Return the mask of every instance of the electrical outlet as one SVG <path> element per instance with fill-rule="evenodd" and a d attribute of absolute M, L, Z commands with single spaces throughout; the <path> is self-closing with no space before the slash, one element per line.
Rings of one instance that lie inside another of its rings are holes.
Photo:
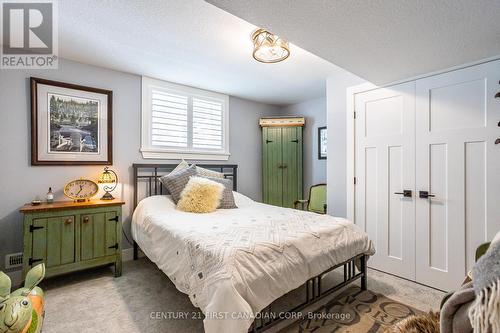
<path fill-rule="evenodd" d="M 23 253 L 13 253 L 11 254 L 7 254 L 5 258 L 5 269 L 8 270 L 20 267 L 24 266 L 23 265 Z"/>

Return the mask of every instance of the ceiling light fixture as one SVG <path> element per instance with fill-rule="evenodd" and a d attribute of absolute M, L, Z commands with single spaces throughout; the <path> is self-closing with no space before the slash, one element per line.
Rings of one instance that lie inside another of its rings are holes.
<path fill-rule="evenodd" d="M 284 60 L 289 57 L 290 54 L 289 45 L 287 41 L 273 34 L 266 30 L 261 28 L 256 30 L 252 35 L 252 39 L 254 46 L 253 56 L 255 60 L 265 63 L 276 63 Z"/>

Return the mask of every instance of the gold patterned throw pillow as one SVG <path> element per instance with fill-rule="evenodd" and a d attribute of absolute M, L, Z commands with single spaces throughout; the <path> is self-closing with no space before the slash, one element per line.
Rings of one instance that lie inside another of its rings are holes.
<path fill-rule="evenodd" d="M 195 176 L 190 178 L 188 182 L 182 191 L 177 206 L 178 209 L 186 212 L 203 213 L 208 213 L 216 210 L 220 203 L 225 186 L 209 179 Z"/>

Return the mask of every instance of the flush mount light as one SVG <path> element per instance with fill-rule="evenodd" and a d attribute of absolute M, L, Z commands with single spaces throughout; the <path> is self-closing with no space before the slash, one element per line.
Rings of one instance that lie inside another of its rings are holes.
<path fill-rule="evenodd" d="M 253 56 L 255 60 L 265 63 L 274 63 L 282 61 L 289 57 L 290 54 L 289 45 L 287 41 L 275 35 L 264 29 L 257 29 L 252 35 L 252 39 L 254 46 Z"/>

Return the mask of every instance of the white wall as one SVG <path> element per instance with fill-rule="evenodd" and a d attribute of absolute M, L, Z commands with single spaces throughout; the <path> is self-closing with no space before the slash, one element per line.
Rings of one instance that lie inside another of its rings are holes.
<path fill-rule="evenodd" d="M 327 102 L 328 149 L 327 154 L 328 155 L 327 164 L 328 213 L 335 216 L 346 217 L 346 182 L 351 180 L 346 180 L 346 88 L 355 85 L 363 83 L 364 80 L 346 71 L 342 73 L 327 79 L 327 90 L 326 94 Z"/>
<path fill-rule="evenodd" d="M 22 251 L 22 218 L 18 210 L 24 203 L 29 202 L 37 196 L 43 199 L 50 185 L 55 192 L 56 200 L 63 199 L 62 188 L 67 181 L 81 177 L 96 179 L 103 167 L 99 166 L 30 166 L 30 97 L 29 77 L 31 76 L 113 90 L 113 168 L 120 176 L 120 188 L 112 194 L 128 202 L 124 207 L 124 223 L 127 231 L 130 223 L 133 195 L 131 165 L 135 162 L 156 162 L 152 160 L 143 160 L 139 151 L 140 145 L 140 136 L 141 80 L 138 76 L 60 59 L 59 70 L 0 70 L 0 200 L 0 271 L 4 265 L 4 254 Z M 278 107 L 231 97 L 230 102 L 230 150 L 232 154 L 228 163 L 239 164 L 238 188 L 241 192 L 257 200 L 261 200 L 261 134 L 258 122 L 258 117 L 275 115 L 280 112 Z M 177 162 L 163 160 L 158 163 L 172 163 Z M 129 246 L 124 242 L 124 248 Z"/>
<path fill-rule="evenodd" d="M 322 183 L 326 183 L 327 177 L 327 160 L 318 160 L 318 127 L 326 126 L 326 97 L 322 97 L 287 106 L 282 109 L 283 115 L 290 116 L 303 116 L 307 119 L 303 134 L 303 169 L 304 197 L 307 198 L 308 192 L 311 185 Z"/>

